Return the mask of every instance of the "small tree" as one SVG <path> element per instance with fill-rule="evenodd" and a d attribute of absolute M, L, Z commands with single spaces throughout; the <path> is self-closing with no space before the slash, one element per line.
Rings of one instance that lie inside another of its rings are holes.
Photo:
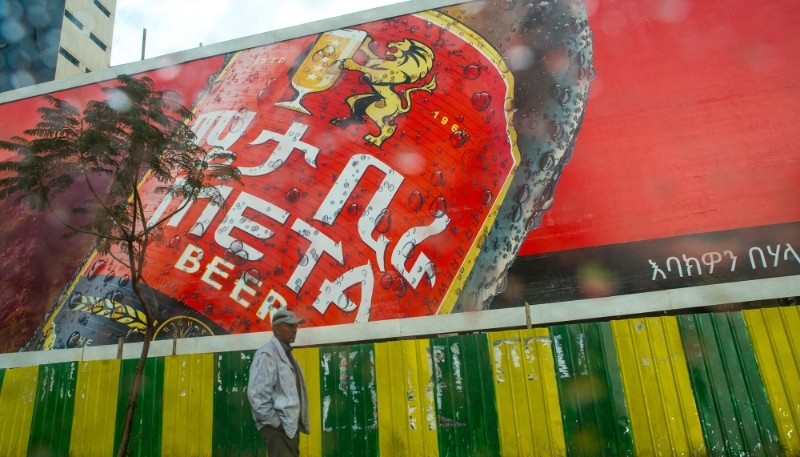
<path fill-rule="evenodd" d="M 162 224 L 199 197 L 210 198 L 212 204 L 224 206 L 224 198 L 214 186 L 221 180 L 239 179 L 238 169 L 227 165 L 234 157 L 231 153 L 207 150 L 197 145 L 195 136 L 186 123 L 193 117 L 190 111 L 179 103 L 179 95 L 172 91 L 157 91 L 152 79 L 118 76 L 116 86 L 102 88 L 107 97 L 105 101 L 90 101 L 83 112 L 66 102 L 48 95 L 43 97 L 49 105 L 38 109 L 41 119 L 35 128 L 23 132 L 28 138 L 14 137 L 9 141 L 0 141 L 0 148 L 17 152 L 17 160 L 0 162 L 0 199 L 10 198 L 35 210 L 49 210 L 69 230 L 65 237 L 83 233 L 95 237 L 97 252 L 111 256 L 130 270 L 131 285 L 147 319 L 141 355 L 135 371 L 132 390 L 126 411 L 118 457 L 126 455 L 145 364 L 154 332 L 158 303 L 154 294 L 145 294 L 141 285 L 146 285 L 142 273 L 148 245 L 157 237 Z M 162 184 L 156 191 L 184 200 L 180 206 L 156 221 L 147 222 L 139 185 L 146 173 Z M 85 185 L 90 198 L 84 200 L 64 202 L 84 222 L 72 225 L 54 209 L 55 199 L 77 184 Z"/>

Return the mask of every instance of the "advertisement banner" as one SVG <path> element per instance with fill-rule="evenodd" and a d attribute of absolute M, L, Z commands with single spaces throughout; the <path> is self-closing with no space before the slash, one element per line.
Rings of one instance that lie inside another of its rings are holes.
<path fill-rule="evenodd" d="M 242 180 L 218 185 L 226 205 L 216 206 L 201 198 L 166 220 L 148 254 L 143 276 L 149 292 L 159 300 L 155 339 L 269 331 L 271 313 L 288 307 L 315 327 L 570 301 L 800 274 L 800 211 L 797 196 L 798 87 L 797 6 L 770 1 L 764 17 L 745 14 L 744 3 L 718 18 L 721 3 L 647 2 L 635 5 L 576 1 L 509 2 L 474 2 L 402 15 L 175 64 L 145 72 L 160 88 L 176 90 L 195 113 L 191 125 L 199 144 L 235 153 Z M 60 349 L 141 340 L 145 322 L 125 268 L 111 256 L 94 253 L 90 238 L 57 239 L 65 230 L 48 213 L 33 213 L 3 201 L 7 221 L 0 228 L 0 312 L 2 351 Z M 38 122 L 39 96 L 0 104 L 0 138 L 19 136 Z M 146 175 L 139 186 L 152 224 L 184 203 L 156 192 L 157 182 Z M 52 93 L 78 106 L 100 98 L 110 80 Z M 78 188 L 62 199 L 84 198 Z"/>

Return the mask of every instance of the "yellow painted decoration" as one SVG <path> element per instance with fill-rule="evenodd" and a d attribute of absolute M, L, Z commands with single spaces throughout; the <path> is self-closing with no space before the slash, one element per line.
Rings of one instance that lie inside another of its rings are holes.
<path fill-rule="evenodd" d="M 676 318 L 672 316 L 654 318 L 642 318 L 612 321 L 612 326 L 634 440 L 636 455 L 706 455 L 706 450 L 702 430 L 692 390 L 684 351 Z"/>
<path fill-rule="evenodd" d="M 120 370 L 120 360 L 104 360 L 102 361 L 84 362 L 79 364 L 76 386 L 73 419 L 70 442 L 70 455 L 77 455 L 89 457 L 96 456 L 106 457 L 114 454 L 115 423 Z"/>
<path fill-rule="evenodd" d="M 213 354 L 197 354 L 165 357 L 163 403 L 162 446 L 162 455 L 173 457 L 199 457 L 212 455 L 213 411 L 213 379 L 214 373 Z"/>
<path fill-rule="evenodd" d="M 320 393 L 320 371 L 319 348 L 300 348 L 292 351 L 303 372 L 305 380 L 308 397 L 309 409 L 309 421 L 310 435 L 300 434 L 300 455 L 304 457 L 313 457 L 322 455 L 322 431 Z"/>
<path fill-rule="evenodd" d="M 26 456 L 36 395 L 39 370 L 38 365 L 33 367 L 15 368 L 6 370 L 0 394 L 0 455 L 7 457 Z"/>
<path fill-rule="evenodd" d="M 488 334 L 491 355 L 493 360 L 493 375 L 500 430 L 501 456 L 566 456 L 566 448 L 549 330 L 544 327 L 539 329 L 492 332 Z"/>
<path fill-rule="evenodd" d="M 431 369 L 429 340 L 405 340 L 374 344 L 377 387 L 379 454 L 384 456 L 411 457 L 434 457 L 439 455 L 433 380 Z"/>
<path fill-rule="evenodd" d="M 800 455 L 800 307 L 791 307 L 769 308 L 743 311 L 744 316 L 756 357 L 760 374 L 765 387 L 781 444 L 787 455 Z"/>

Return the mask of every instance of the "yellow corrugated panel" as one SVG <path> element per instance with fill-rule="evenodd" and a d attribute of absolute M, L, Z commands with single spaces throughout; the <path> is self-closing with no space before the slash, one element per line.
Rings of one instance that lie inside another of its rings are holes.
<path fill-rule="evenodd" d="M 635 446 L 636 455 L 706 455 L 705 443 L 693 394 L 684 352 L 676 318 L 672 316 L 653 318 L 641 318 L 612 321 L 612 325 Z"/>
<path fill-rule="evenodd" d="M 25 456 L 27 452 L 31 423 L 36 395 L 39 369 L 38 365 L 33 367 L 15 368 L 6 370 L 0 394 L 0 455 L 7 457 Z"/>
<path fill-rule="evenodd" d="M 438 439 L 432 375 L 428 340 L 407 340 L 374 344 L 379 427 L 379 445 L 380 455 L 419 457 L 438 456 Z"/>
<path fill-rule="evenodd" d="M 757 360 L 759 371 L 765 387 L 781 444 L 786 450 L 788 455 L 800 454 L 800 307 L 769 308 L 754 310 L 748 310 L 743 312 Z"/>
<path fill-rule="evenodd" d="M 300 455 L 304 457 L 314 457 L 322 454 L 322 434 L 320 392 L 320 371 L 319 348 L 300 348 L 294 350 L 293 353 L 304 374 L 308 398 L 309 408 L 309 421 L 310 435 L 301 434 L 300 443 Z"/>
<path fill-rule="evenodd" d="M 547 328 L 526 330 L 493 332 L 488 334 L 491 354 L 494 362 L 493 374 L 498 412 L 502 456 L 566 456 L 565 441 L 549 332 Z"/>
<path fill-rule="evenodd" d="M 173 457 L 199 457 L 212 455 L 213 411 L 213 379 L 214 373 L 213 354 L 197 354 L 165 357 L 163 405 L 162 446 L 162 455 Z"/>
<path fill-rule="evenodd" d="M 73 419 L 70 442 L 70 455 L 90 456 L 101 456 L 106 457 L 112 455 L 114 451 L 115 424 L 120 368 L 120 360 L 104 360 L 102 361 L 84 362 L 79 365 L 76 387 Z"/>

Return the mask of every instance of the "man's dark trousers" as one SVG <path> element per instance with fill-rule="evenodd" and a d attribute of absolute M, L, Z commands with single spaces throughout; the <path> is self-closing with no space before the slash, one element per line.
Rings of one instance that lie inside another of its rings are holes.
<path fill-rule="evenodd" d="M 300 431 L 298 430 L 294 438 L 289 438 L 287 434 L 282 430 L 266 425 L 260 431 L 262 439 L 267 446 L 267 457 L 299 457 L 299 445 Z"/>

